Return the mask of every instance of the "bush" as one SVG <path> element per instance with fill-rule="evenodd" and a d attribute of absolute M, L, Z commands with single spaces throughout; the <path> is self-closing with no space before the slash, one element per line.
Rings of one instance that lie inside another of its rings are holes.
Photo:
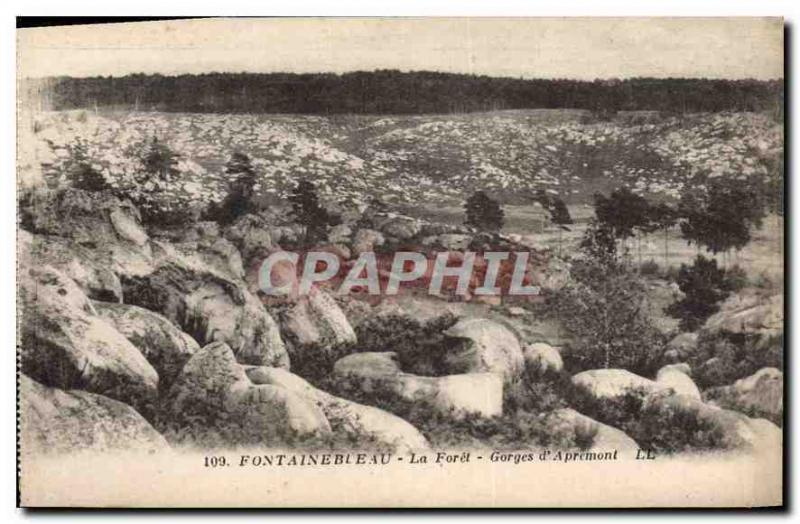
<path fill-rule="evenodd" d="M 749 283 L 746 271 L 738 265 L 735 265 L 725 270 L 726 288 L 734 292 L 744 289 Z"/>
<path fill-rule="evenodd" d="M 241 216 L 256 211 L 256 206 L 254 200 L 254 188 L 256 181 L 256 174 L 248 155 L 234 151 L 225 169 L 226 174 L 229 178 L 228 193 L 221 203 L 217 204 L 212 201 L 205 214 L 205 219 L 215 221 L 222 225 L 226 225 L 231 223 Z"/>
<path fill-rule="evenodd" d="M 522 448 L 533 447 L 546 447 L 562 449 L 579 447 L 588 449 L 593 443 L 593 433 L 582 428 L 554 431 L 547 419 L 550 410 L 566 406 L 564 402 L 557 400 L 560 389 L 568 378 L 548 376 L 540 385 L 530 385 L 535 389 L 528 389 L 521 385 L 504 394 L 504 415 L 489 418 L 473 414 L 468 414 L 457 417 L 452 413 L 443 413 L 426 400 L 420 399 L 412 401 L 399 398 L 395 393 L 374 386 L 368 393 L 363 391 L 358 378 L 327 378 L 320 383 L 320 387 L 336 395 L 364 404 L 374 406 L 397 415 L 410 423 L 424 435 L 434 448 L 483 447 L 487 446 L 497 450 L 517 451 Z M 537 395 L 544 391 L 550 391 L 545 400 Z"/>
<path fill-rule="evenodd" d="M 719 310 L 718 303 L 725 299 L 730 293 L 730 286 L 726 279 L 724 270 L 718 268 L 716 260 L 698 255 L 692 266 L 682 264 L 677 277 L 677 282 L 681 290 L 686 296 L 666 308 L 665 312 L 672 317 L 680 319 L 680 328 L 684 331 L 693 331 L 699 328 L 708 318 Z"/>
<path fill-rule="evenodd" d="M 396 315 L 383 316 L 366 320 L 355 329 L 359 344 L 359 351 L 393 351 L 397 353 L 400 367 L 412 373 L 428 376 L 441 376 L 447 374 L 446 356 L 455 348 L 448 345 L 442 332 L 456 323 L 458 318 L 451 314 L 446 314 L 425 322 L 419 322 L 408 317 Z"/>
<path fill-rule="evenodd" d="M 693 377 L 697 385 L 702 389 L 731 384 L 737 380 L 748 376 L 765 367 L 774 367 L 783 370 L 783 335 L 777 335 L 765 338 L 757 333 L 733 333 L 727 332 L 711 333 L 702 331 L 698 339 L 698 349 L 690 356 L 689 363 L 693 370 Z"/>
<path fill-rule="evenodd" d="M 648 313 L 646 287 L 641 278 L 618 261 L 591 259 L 573 260 L 571 271 L 571 282 L 548 297 L 548 303 L 559 319 L 566 319 L 563 324 L 572 341 L 566 345 L 563 355 L 566 367 L 576 372 L 581 370 L 601 368 L 624 368 L 643 375 L 651 375 L 661 364 L 666 342 L 664 335 L 658 330 Z"/>
<path fill-rule="evenodd" d="M 570 398 L 570 402 L 576 410 L 593 419 L 621 430 L 633 439 L 643 449 L 651 450 L 661 454 L 670 454 L 691 451 L 719 450 L 725 448 L 724 433 L 710 422 L 699 420 L 694 414 L 675 410 L 662 408 L 645 402 L 647 395 L 643 390 L 632 390 L 617 398 L 600 400 L 581 387 L 575 387 Z"/>
<path fill-rule="evenodd" d="M 321 240 L 325 238 L 328 225 L 331 223 L 331 218 L 326 210 L 321 206 L 317 192 L 316 186 L 311 182 L 306 180 L 301 180 L 298 184 L 294 191 L 288 198 L 292 205 L 293 213 L 298 222 L 305 226 L 306 230 L 306 243 L 313 243 Z"/>
<path fill-rule="evenodd" d="M 502 229 L 504 221 L 504 213 L 498 202 L 490 198 L 483 191 L 478 191 L 471 195 L 467 200 L 464 206 L 466 215 L 465 224 L 476 228 L 483 231 L 487 231 L 496 232 Z"/>

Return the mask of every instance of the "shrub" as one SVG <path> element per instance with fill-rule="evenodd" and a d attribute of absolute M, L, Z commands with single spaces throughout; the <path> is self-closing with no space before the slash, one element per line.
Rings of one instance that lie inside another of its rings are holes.
<path fill-rule="evenodd" d="M 590 259 L 573 260 L 571 271 L 571 281 L 561 289 L 548 296 L 548 303 L 562 323 L 572 339 L 565 348 L 563 355 L 566 367 L 575 371 L 600 368 L 624 368 L 646 376 L 653 373 L 661 362 L 666 342 L 664 335 L 659 331 L 648 313 L 646 287 L 641 278 L 618 261 Z"/>
<path fill-rule="evenodd" d="M 730 384 L 741 378 L 748 376 L 765 367 L 774 367 L 783 370 L 783 335 L 776 335 L 766 338 L 756 333 L 736 333 L 724 332 L 712 333 L 701 331 L 698 340 L 698 348 L 690 357 L 689 363 L 693 370 L 693 378 L 701 389 Z"/>
<path fill-rule="evenodd" d="M 256 174 L 248 155 L 240 152 L 234 152 L 226 165 L 225 172 L 229 179 L 227 195 L 220 204 L 212 202 L 205 213 L 206 219 L 216 221 L 222 225 L 226 225 L 231 223 L 241 216 L 256 210 L 256 206 L 253 199 L 256 180 Z"/>
<path fill-rule="evenodd" d="M 471 196 L 467 200 L 464 206 L 466 215 L 465 223 L 480 230 L 496 232 L 502 229 L 504 220 L 504 213 L 498 202 L 494 200 L 481 191 L 477 191 Z"/>
<path fill-rule="evenodd" d="M 407 316 L 395 315 L 388 315 L 369 318 L 355 327 L 356 336 L 359 342 L 359 351 L 395 351 L 398 355 L 398 362 L 401 368 L 416 374 L 430 376 L 439 376 L 447 374 L 445 360 L 446 355 L 453 349 L 446 345 L 442 332 L 456 323 L 457 317 L 449 313 L 422 323 Z"/>
<path fill-rule="evenodd" d="M 298 184 L 294 191 L 288 198 L 292 205 L 293 213 L 298 222 L 305 226 L 306 230 L 306 242 L 311 243 L 319 241 L 325 238 L 327 227 L 331 223 L 331 218 L 326 210 L 321 206 L 317 192 L 316 186 L 311 182 L 306 180 L 301 180 Z"/>
<path fill-rule="evenodd" d="M 656 404 L 646 402 L 646 392 L 634 389 L 619 397 L 611 399 L 598 399 L 581 387 L 575 387 L 569 400 L 576 410 L 593 419 L 621 430 L 633 439 L 642 448 L 665 454 L 693 451 L 718 450 L 726 448 L 723 431 L 710 422 L 699 419 L 693 413 L 660 407 Z"/>
<path fill-rule="evenodd" d="M 68 182 L 75 188 L 91 192 L 108 190 L 111 187 L 106 179 L 93 165 L 88 153 L 88 146 L 84 140 L 77 138 L 74 143 L 67 145 L 66 149 L 68 154 L 67 158 L 60 168 Z"/>
<path fill-rule="evenodd" d="M 457 417 L 452 413 L 443 413 L 425 399 L 408 400 L 400 398 L 394 393 L 375 386 L 368 392 L 362 391 L 359 378 L 326 378 L 318 385 L 323 389 L 362 404 L 371 405 L 395 414 L 412 424 L 425 436 L 434 448 L 488 446 L 493 449 L 514 451 L 528 447 L 545 447 L 558 448 L 591 447 L 594 435 L 583 428 L 555 431 L 547 420 L 549 408 L 544 411 L 533 393 L 520 388 L 508 393 L 504 401 L 504 415 L 486 418 L 475 414 L 462 414 Z M 565 406 L 563 402 L 554 402 L 548 405 L 554 408 Z M 542 389 L 551 388 L 556 392 L 559 386 L 541 385 Z"/>
<path fill-rule="evenodd" d="M 665 312 L 671 316 L 680 319 L 680 328 L 685 331 L 693 331 L 700 327 L 708 318 L 719 310 L 718 303 L 725 299 L 730 294 L 731 284 L 726 278 L 725 271 L 717 267 L 717 261 L 698 255 L 692 266 L 682 264 L 677 277 L 677 282 L 681 290 L 686 296 L 666 308 Z"/>

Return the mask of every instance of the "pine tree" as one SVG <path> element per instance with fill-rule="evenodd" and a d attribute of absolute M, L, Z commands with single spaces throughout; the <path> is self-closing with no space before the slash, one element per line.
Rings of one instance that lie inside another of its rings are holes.
<path fill-rule="evenodd" d="M 490 198 L 483 191 L 477 191 L 467 199 L 464 207 L 466 214 L 465 224 L 486 231 L 498 232 L 503 227 L 504 217 L 504 213 L 498 202 Z"/>
<path fill-rule="evenodd" d="M 294 217 L 306 227 L 306 242 L 316 242 L 324 238 L 330 219 L 328 213 L 320 204 L 315 185 L 311 182 L 306 180 L 301 180 L 293 192 L 288 198 L 292 205 Z"/>
<path fill-rule="evenodd" d="M 249 156 L 236 150 L 232 155 L 225 168 L 225 172 L 228 177 L 228 193 L 222 203 L 218 206 L 214 206 L 209 209 L 208 218 L 215 220 L 221 224 L 227 224 L 232 222 L 242 215 L 252 212 L 256 207 L 253 201 L 256 178 L 256 173 Z"/>

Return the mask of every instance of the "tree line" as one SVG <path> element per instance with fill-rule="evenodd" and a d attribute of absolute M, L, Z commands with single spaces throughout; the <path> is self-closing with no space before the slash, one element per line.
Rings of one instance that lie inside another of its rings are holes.
<path fill-rule="evenodd" d="M 567 79 L 530 79 L 422 71 L 377 70 L 368 72 L 296 74 L 290 73 L 216 73 L 169 76 L 157 74 L 133 74 L 120 77 L 100 76 L 83 78 L 59 77 L 26 80 L 25 91 L 43 94 L 45 109 L 109 108 L 148 111 L 216 113 L 385 114 L 456 113 L 496 110 L 542 108 L 586 109 L 605 114 L 625 110 L 644 110 L 679 113 L 733 111 L 773 111 L 778 117 L 783 115 L 783 80 L 760 81 L 749 79 L 734 80 L 691 78 L 639 78 L 586 81 Z"/>

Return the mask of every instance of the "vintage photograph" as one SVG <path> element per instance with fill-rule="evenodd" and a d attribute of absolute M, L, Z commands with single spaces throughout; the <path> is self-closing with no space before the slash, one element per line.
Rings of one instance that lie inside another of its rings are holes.
<path fill-rule="evenodd" d="M 740 507 L 781 506 L 784 410 L 784 21 L 779 18 L 226 18 L 60 25 L 17 29 L 17 363 L 19 491 L 21 506 L 228 507 Z"/>

